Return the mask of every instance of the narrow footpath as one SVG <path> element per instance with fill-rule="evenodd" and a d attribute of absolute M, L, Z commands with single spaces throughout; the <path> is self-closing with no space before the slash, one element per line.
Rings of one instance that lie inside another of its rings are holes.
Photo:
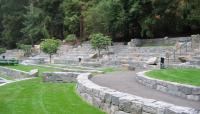
<path fill-rule="evenodd" d="M 153 99 L 166 102 L 180 106 L 189 107 L 197 109 L 200 109 L 200 102 L 195 101 L 187 100 L 186 99 L 171 95 L 155 90 L 144 86 L 138 83 L 135 78 L 136 74 L 136 72 L 115 72 L 113 73 L 107 74 L 103 74 L 93 77 L 91 80 L 95 83 L 101 86 L 107 87 L 123 92 L 146 98 Z"/>

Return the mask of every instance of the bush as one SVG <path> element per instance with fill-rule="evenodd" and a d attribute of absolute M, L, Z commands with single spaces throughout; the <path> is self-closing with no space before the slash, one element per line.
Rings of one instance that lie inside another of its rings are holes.
<path fill-rule="evenodd" d="M 0 48 L 0 54 L 7 52 L 6 51 L 6 49 L 4 48 Z"/>
<path fill-rule="evenodd" d="M 66 42 L 74 42 L 78 39 L 77 38 L 75 34 L 71 34 L 67 35 L 67 37 L 65 39 Z"/>

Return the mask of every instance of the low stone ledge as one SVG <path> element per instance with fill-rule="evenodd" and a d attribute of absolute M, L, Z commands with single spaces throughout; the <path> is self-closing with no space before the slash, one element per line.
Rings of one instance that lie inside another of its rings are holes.
<path fill-rule="evenodd" d="M 85 74 L 80 74 L 77 78 L 77 87 L 76 89 L 78 94 L 83 97 L 86 101 L 94 106 L 103 110 L 109 114 L 200 114 L 200 110 L 190 108 L 186 107 L 176 106 L 175 105 L 151 99 L 148 99 L 117 91 L 106 87 L 102 87 L 93 83 L 93 82 L 89 80 L 91 74 L 87 73 L 83 73 Z"/>
<path fill-rule="evenodd" d="M 38 69 L 34 69 L 29 72 L 27 72 L 19 70 L 9 68 L 0 66 L 0 72 L 4 75 L 6 75 L 11 77 L 15 79 L 20 79 L 33 77 L 37 77 L 39 72 Z"/>
<path fill-rule="evenodd" d="M 43 73 L 43 81 L 46 82 L 54 82 L 69 83 L 74 83 L 78 81 L 76 79 L 79 74 L 80 73 L 76 73 L 64 72 L 47 72 Z"/>
<path fill-rule="evenodd" d="M 145 86 L 149 87 L 153 89 L 157 89 L 156 90 L 164 92 L 169 94 L 174 95 L 187 99 L 196 101 L 200 101 L 200 87 L 189 85 L 181 84 L 173 82 L 165 81 L 157 79 L 151 78 L 145 75 L 146 72 L 149 72 L 147 71 L 143 71 L 145 72 L 141 72 L 137 73 L 136 79 L 137 81 Z"/>

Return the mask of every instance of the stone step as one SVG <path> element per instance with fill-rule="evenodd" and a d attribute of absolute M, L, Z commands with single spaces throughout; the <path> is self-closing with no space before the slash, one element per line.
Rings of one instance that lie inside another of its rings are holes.
<path fill-rule="evenodd" d="M 193 56 L 193 59 L 200 60 L 200 56 Z"/>
<path fill-rule="evenodd" d="M 200 66 L 200 60 L 191 60 L 190 63 L 192 65 L 196 65 Z"/>

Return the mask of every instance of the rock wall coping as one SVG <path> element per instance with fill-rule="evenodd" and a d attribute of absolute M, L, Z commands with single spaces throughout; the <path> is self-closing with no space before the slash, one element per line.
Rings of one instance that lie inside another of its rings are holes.
<path fill-rule="evenodd" d="M 0 73 L 3 73 L 1 74 L 9 76 L 15 79 L 20 79 L 24 78 L 37 77 L 39 72 L 38 71 L 37 69 L 32 70 L 29 72 L 27 72 L 19 70 L 9 68 L 0 66 Z"/>
<path fill-rule="evenodd" d="M 77 87 L 76 89 L 78 93 L 81 96 L 88 102 L 96 107 L 101 109 L 108 113 L 109 114 L 200 114 L 200 110 L 193 109 L 191 108 L 178 106 L 160 101 L 157 101 L 152 99 L 148 99 L 121 92 L 111 89 L 110 88 L 102 87 L 93 83 L 93 82 L 89 80 L 91 74 L 87 73 L 83 73 L 85 74 L 80 74 L 77 79 Z"/>
<path fill-rule="evenodd" d="M 142 72 L 137 73 L 136 79 L 139 83 L 143 84 L 143 85 L 153 89 L 157 89 L 156 90 L 164 92 L 169 94 L 174 95 L 185 98 L 190 100 L 199 101 L 200 101 L 200 87 L 189 85 L 181 84 L 173 82 L 165 81 L 157 79 L 151 78 L 145 75 L 146 72 L 147 72 L 149 71 L 144 71 Z"/>

